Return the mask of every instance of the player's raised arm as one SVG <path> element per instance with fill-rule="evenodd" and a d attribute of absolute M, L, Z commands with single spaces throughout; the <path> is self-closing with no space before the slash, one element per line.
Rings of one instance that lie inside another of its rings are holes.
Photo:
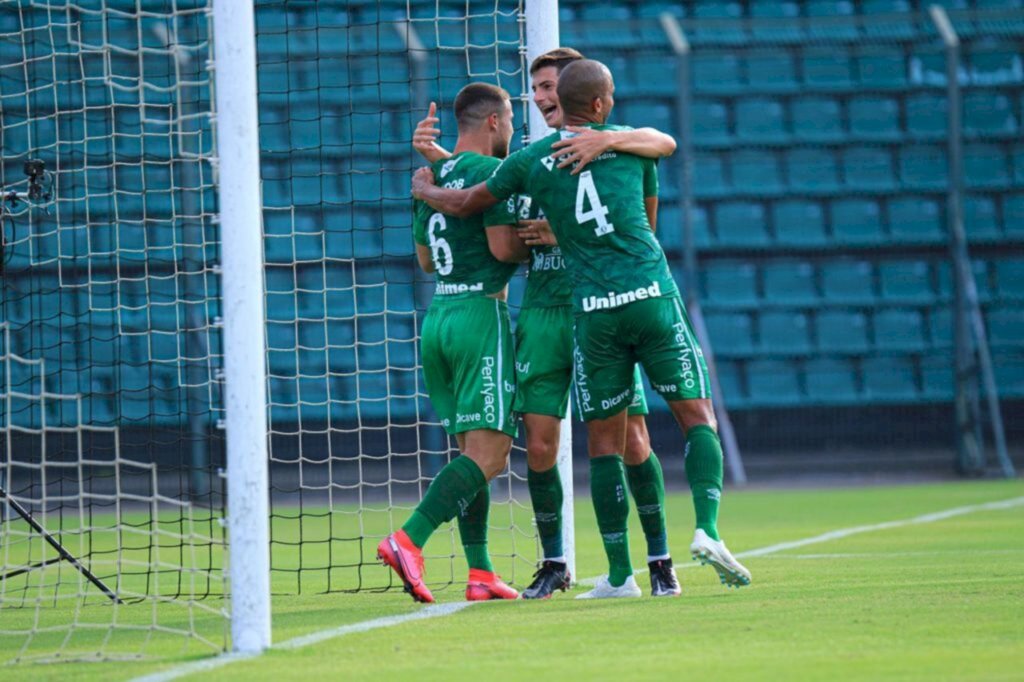
<path fill-rule="evenodd" d="M 652 128 L 646 128 L 631 130 L 597 130 L 585 127 L 569 126 L 565 129 L 576 134 L 572 137 L 555 142 L 551 147 L 558 150 L 563 157 L 557 167 L 564 168 L 577 164 L 570 173 L 577 174 L 591 161 L 607 151 L 612 150 L 628 153 L 647 158 L 657 159 L 671 155 L 677 147 L 675 138 Z"/>
<path fill-rule="evenodd" d="M 436 126 L 440 119 L 436 115 L 436 103 L 431 101 L 427 116 L 418 123 L 413 134 L 413 148 L 429 162 L 433 163 L 438 160 L 450 158 L 451 153 L 436 143 L 441 132 Z"/>
<path fill-rule="evenodd" d="M 483 182 L 465 190 L 438 187 L 434 182 L 433 172 L 429 168 L 425 167 L 420 169 L 413 175 L 412 193 L 415 198 L 422 200 L 437 211 L 445 214 L 461 218 L 473 215 L 494 206 L 499 200 L 488 189 L 487 184 Z"/>

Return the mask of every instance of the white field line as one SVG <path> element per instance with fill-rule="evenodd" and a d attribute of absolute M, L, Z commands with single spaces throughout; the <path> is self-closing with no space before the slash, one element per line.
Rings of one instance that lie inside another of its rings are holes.
<path fill-rule="evenodd" d="M 759 557 L 856 535 L 907 526 L 930 523 L 976 512 L 1007 509 L 1024 505 L 1024 496 L 1000 501 L 958 507 L 905 519 L 839 529 L 803 539 L 780 543 L 760 548 L 736 553 L 737 558 Z M 698 563 L 688 563 L 676 566 L 677 570 L 698 567 Z M 596 583 L 597 577 L 580 580 L 578 584 L 591 585 Z M 635 573 L 644 573 L 648 569 L 640 569 Z"/>
<path fill-rule="evenodd" d="M 958 507 L 906 519 L 840 529 L 799 540 L 781 543 L 736 554 L 737 557 L 760 557 L 792 549 L 830 541 L 855 535 L 900 527 L 929 523 L 976 512 L 1008 509 L 1024 505 L 1024 496 L 1001 501 Z M 312 633 L 285 641 L 273 646 L 273 649 L 292 650 L 351 634 L 399 625 L 409 622 L 450 615 L 471 606 L 474 602 L 455 602 L 434 605 L 406 614 L 379 618 Z M 169 682 L 186 675 L 214 670 L 236 662 L 252 659 L 253 655 L 226 654 L 217 657 L 193 662 L 153 674 L 135 678 L 130 682 Z M 580 584 L 594 584 L 598 577 L 579 580 Z M 693 568 L 698 564 L 685 564 L 677 568 Z M 796 555 L 809 557 L 817 555 Z"/>

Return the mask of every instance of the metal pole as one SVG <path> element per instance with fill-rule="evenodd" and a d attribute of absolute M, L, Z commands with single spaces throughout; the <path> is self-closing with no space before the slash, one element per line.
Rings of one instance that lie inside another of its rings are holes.
<path fill-rule="evenodd" d="M 215 0 L 213 8 L 215 51 L 216 98 L 223 295 L 228 512 L 233 651 L 256 654 L 271 644 L 266 372 L 261 199 L 259 169 L 254 3 L 244 0 Z"/>
<path fill-rule="evenodd" d="M 557 465 L 563 488 L 563 503 L 562 507 L 564 555 L 570 575 L 576 577 L 575 533 L 574 516 L 574 485 L 572 455 L 572 408 L 571 403 L 561 423 Z M 526 50 L 527 66 L 539 55 L 559 47 L 560 35 L 558 4 L 557 0 L 528 0 L 525 8 L 526 30 Z M 529 109 L 529 140 L 538 140 L 551 132 L 539 109 L 532 105 Z"/>
<path fill-rule="evenodd" d="M 692 221 L 692 149 L 690 103 L 690 46 L 680 25 L 673 15 L 667 12 L 659 16 L 662 27 L 677 58 L 676 119 L 679 137 L 679 199 L 681 207 L 683 233 L 686 300 L 686 307 L 709 369 L 713 401 L 725 458 L 734 484 L 743 486 L 747 481 L 741 454 L 717 374 L 713 350 L 704 320 L 698 295 L 696 246 Z"/>

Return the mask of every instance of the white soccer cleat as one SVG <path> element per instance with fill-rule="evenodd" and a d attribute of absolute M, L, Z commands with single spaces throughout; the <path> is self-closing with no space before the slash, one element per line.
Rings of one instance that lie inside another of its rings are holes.
<path fill-rule="evenodd" d="M 614 588 L 610 583 L 606 574 L 597 579 L 594 589 L 582 594 L 576 596 L 576 599 L 593 599 L 642 597 L 642 592 L 633 575 L 629 576 L 623 585 Z"/>
<path fill-rule="evenodd" d="M 724 541 L 711 539 L 702 529 L 697 529 L 690 550 L 694 560 L 699 560 L 702 564 L 709 564 L 718 572 L 721 582 L 728 587 L 739 587 L 749 585 L 751 581 L 750 571 L 735 559 L 725 545 Z"/>

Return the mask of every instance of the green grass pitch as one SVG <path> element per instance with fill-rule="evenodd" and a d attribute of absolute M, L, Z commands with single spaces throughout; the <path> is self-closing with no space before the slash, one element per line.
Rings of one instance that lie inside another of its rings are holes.
<path fill-rule="evenodd" d="M 727 591 L 711 569 L 686 560 L 693 512 L 686 494 L 669 498 L 670 539 L 684 591 L 680 598 L 580 602 L 563 593 L 548 602 L 483 603 L 447 616 L 344 636 L 300 649 L 270 651 L 259 658 L 188 676 L 187 680 L 395 679 L 440 680 L 602 679 L 845 680 L 1010 680 L 1024 677 L 1024 507 L 976 512 L 929 523 L 881 529 L 744 560 L 755 576 L 751 587 Z M 895 521 L 952 508 L 1024 496 L 1024 483 L 1011 481 L 846 489 L 726 491 L 720 527 L 731 549 L 737 553 L 845 528 Z M 274 637 L 277 642 L 339 626 L 422 609 L 399 590 L 383 593 L 284 596 L 274 598 Z M 182 646 L 178 637 L 165 649 L 157 637 L 147 648 L 149 660 L 87 663 L 21 664 L 2 669 L 10 679 L 123 681 L 201 658 L 200 648 Z M 579 576 L 595 577 L 605 566 L 588 499 L 580 501 L 576 512 Z M 635 566 L 645 567 L 643 539 L 634 515 L 631 542 Z M 459 585 L 436 593 L 439 603 L 460 601 Z M 21 643 L 0 636 L 0 661 Z M 515 575 L 520 589 L 530 576 L 520 568 Z M 217 616 L 199 613 L 216 630 Z M 9 620 L 10 612 L 0 614 L 0 631 Z M 646 589 L 646 574 L 637 580 Z"/>

